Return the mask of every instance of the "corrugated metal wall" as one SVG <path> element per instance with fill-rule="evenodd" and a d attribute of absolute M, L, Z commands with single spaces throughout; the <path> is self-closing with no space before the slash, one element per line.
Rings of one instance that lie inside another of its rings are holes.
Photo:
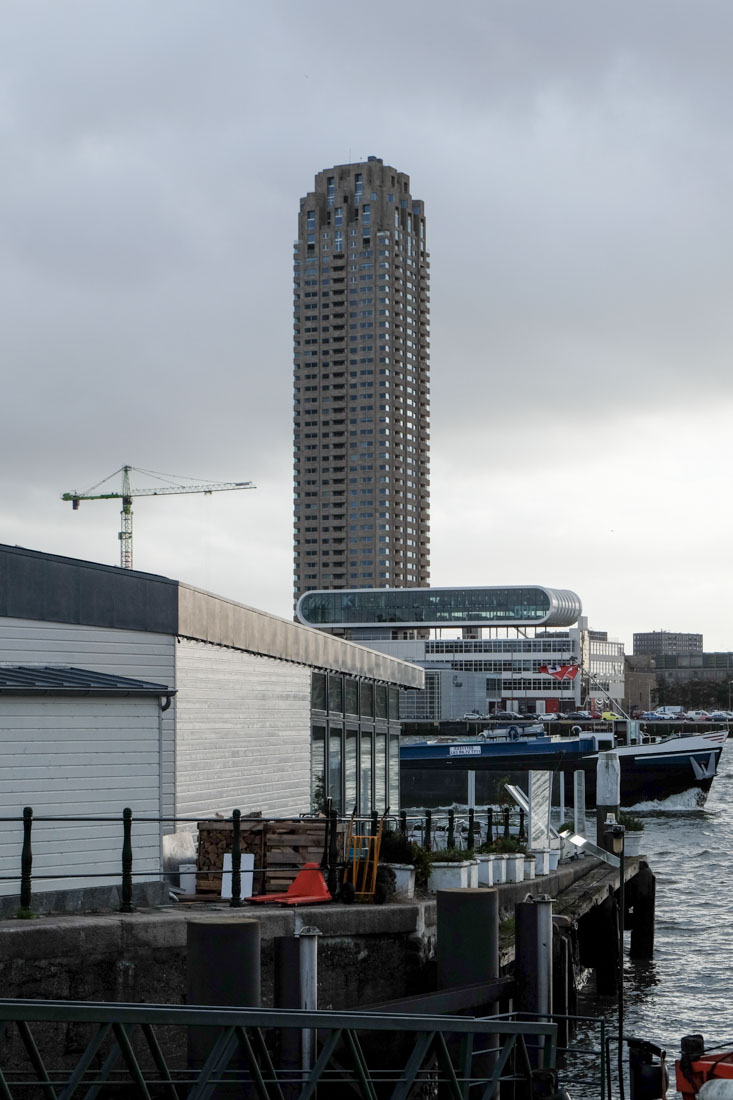
<path fill-rule="evenodd" d="M 95 671 L 138 677 L 175 688 L 175 639 L 172 635 L 81 626 L 21 619 L 0 618 L 0 662 L 22 665 L 31 664 L 70 665 Z M 162 794 L 163 814 L 168 815 L 175 813 L 175 698 L 170 708 L 162 716 Z"/>
<path fill-rule="evenodd" d="M 122 811 L 128 805 L 135 813 L 159 817 L 159 705 L 157 699 L 120 699 L 0 696 L 0 801 L 3 817 L 22 816 L 24 806 L 31 806 L 36 817 L 73 815 L 114 816 L 110 824 L 35 821 L 32 833 L 34 892 L 114 884 L 121 879 Z M 134 882 L 142 882 L 141 871 L 158 879 L 160 866 L 160 825 L 137 818 L 133 827 Z M 0 824 L 0 896 L 18 895 L 19 881 L 2 881 L 2 877 L 19 875 L 23 831 L 21 821 Z M 56 874 L 64 877 L 45 879 L 39 876 Z M 110 877 L 91 878 L 92 873 Z"/>
<path fill-rule="evenodd" d="M 177 645 L 177 673 L 179 689 L 177 700 L 177 792 L 178 812 L 184 816 L 218 812 L 229 815 L 234 807 L 247 811 L 261 810 L 265 815 L 280 816 L 310 810 L 310 699 L 311 669 L 296 664 L 182 638 Z"/>

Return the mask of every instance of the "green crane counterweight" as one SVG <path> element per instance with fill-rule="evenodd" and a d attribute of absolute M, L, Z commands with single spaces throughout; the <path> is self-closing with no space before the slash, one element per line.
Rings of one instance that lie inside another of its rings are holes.
<path fill-rule="evenodd" d="M 133 569 L 133 544 L 132 503 L 133 497 L 199 493 L 210 494 L 214 492 L 256 488 L 252 482 L 218 482 L 206 484 L 172 484 L 131 490 L 130 473 L 136 468 L 126 465 L 84 492 L 69 492 L 62 494 L 61 499 L 65 501 L 71 501 L 73 510 L 78 510 L 80 500 L 100 500 L 121 499 L 121 524 L 118 537 L 120 541 L 120 565 L 124 568 Z M 122 486 L 119 492 L 94 493 L 94 490 L 120 473 L 122 474 Z M 139 469 L 135 471 L 150 476 L 167 478 L 173 476 Z"/>

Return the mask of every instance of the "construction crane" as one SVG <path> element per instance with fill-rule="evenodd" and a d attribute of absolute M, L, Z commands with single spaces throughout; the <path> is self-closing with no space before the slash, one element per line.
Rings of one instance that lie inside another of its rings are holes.
<path fill-rule="evenodd" d="M 132 501 L 134 497 L 197 493 L 209 494 L 220 491 L 228 491 L 255 488 L 253 482 L 218 482 L 207 484 L 188 484 L 172 483 L 148 488 L 132 489 L 130 483 L 130 473 L 134 471 L 152 477 L 169 479 L 176 476 L 138 469 L 125 465 L 86 491 L 81 493 L 75 491 L 62 494 L 61 499 L 65 501 L 71 501 L 73 510 L 78 510 L 80 501 L 120 499 L 122 503 L 121 514 L 121 527 L 118 537 L 120 541 L 120 564 L 122 568 L 133 569 L 133 548 Z M 120 492 L 94 492 L 118 474 L 122 474 L 122 487 Z"/>

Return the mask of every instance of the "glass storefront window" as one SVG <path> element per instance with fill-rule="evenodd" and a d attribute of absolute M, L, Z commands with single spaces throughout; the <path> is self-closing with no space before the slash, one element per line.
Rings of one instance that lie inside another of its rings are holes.
<path fill-rule="evenodd" d="M 325 711 L 326 709 L 326 675 L 323 673 L 317 673 L 313 672 L 312 677 L 311 709 Z"/>
<path fill-rule="evenodd" d="M 326 731 L 324 726 L 313 726 L 311 736 L 311 809 L 315 812 L 324 812 L 326 807 L 325 770 L 325 747 Z"/>
<path fill-rule="evenodd" d="M 386 733 L 377 731 L 375 735 L 375 755 L 374 772 L 375 808 L 379 814 L 384 813 L 386 809 L 387 787 L 387 738 Z"/>
<path fill-rule="evenodd" d="M 399 733 L 394 733 L 390 732 L 389 739 L 389 764 L 388 771 L 389 805 L 392 813 L 396 813 L 400 807 L 400 766 L 399 751 L 400 737 Z"/>
<path fill-rule="evenodd" d="M 373 740 L 371 732 L 362 732 L 361 736 L 360 757 L 360 797 L 359 814 L 364 815 L 370 814 L 373 808 L 372 793 L 372 756 Z"/>
<path fill-rule="evenodd" d="M 344 767 L 344 812 L 348 815 L 352 813 L 357 804 L 358 796 L 357 779 L 358 761 L 357 757 L 358 741 L 358 730 L 354 728 L 347 728 L 346 733 Z"/>
<path fill-rule="evenodd" d="M 343 734 L 341 730 L 330 728 L 329 737 L 328 767 L 329 773 L 328 794 L 332 801 L 332 808 L 339 814 L 343 813 L 342 790 L 342 766 Z"/>
<path fill-rule="evenodd" d="M 343 676 L 331 674 L 328 677 L 328 707 L 329 713 L 343 713 Z"/>
<path fill-rule="evenodd" d="M 389 692 L 389 714 L 388 716 L 390 721 L 398 721 L 400 716 L 399 713 L 399 700 L 400 694 L 399 689 L 390 687 Z"/>
<path fill-rule="evenodd" d="M 344 705 L 346 714 L 358 715 L 358 681 L 351 678 L 345 678 L 345 701 Z"/>
<path fill-rule="evenodd" d="M 363 717 L 374 717 L 374 684 L 367 682 L 362 682 L 360 686 L 361 704 L 360 712 Z"/>

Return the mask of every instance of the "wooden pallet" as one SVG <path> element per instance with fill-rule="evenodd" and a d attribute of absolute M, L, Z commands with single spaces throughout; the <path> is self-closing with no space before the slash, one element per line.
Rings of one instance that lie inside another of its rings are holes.
<path fill-rule="evenodd" d="M 305 862 L 321 862 L 326 834 L 326 817 L 270 821 L 248 815 L 242 818 L 240 834 L 241 852 L 254 854 L 255 870 L 253 890 L 254 894 L 286 891 Z M 198 821 L 199 839 L 197 866 L 197 894 L 221 894 L 223 856 L 232 850 L 232 822 L 214 819 Z M 343 849 L 344 827 L 338 825 L 338 849 L 340 855 Z"/>

